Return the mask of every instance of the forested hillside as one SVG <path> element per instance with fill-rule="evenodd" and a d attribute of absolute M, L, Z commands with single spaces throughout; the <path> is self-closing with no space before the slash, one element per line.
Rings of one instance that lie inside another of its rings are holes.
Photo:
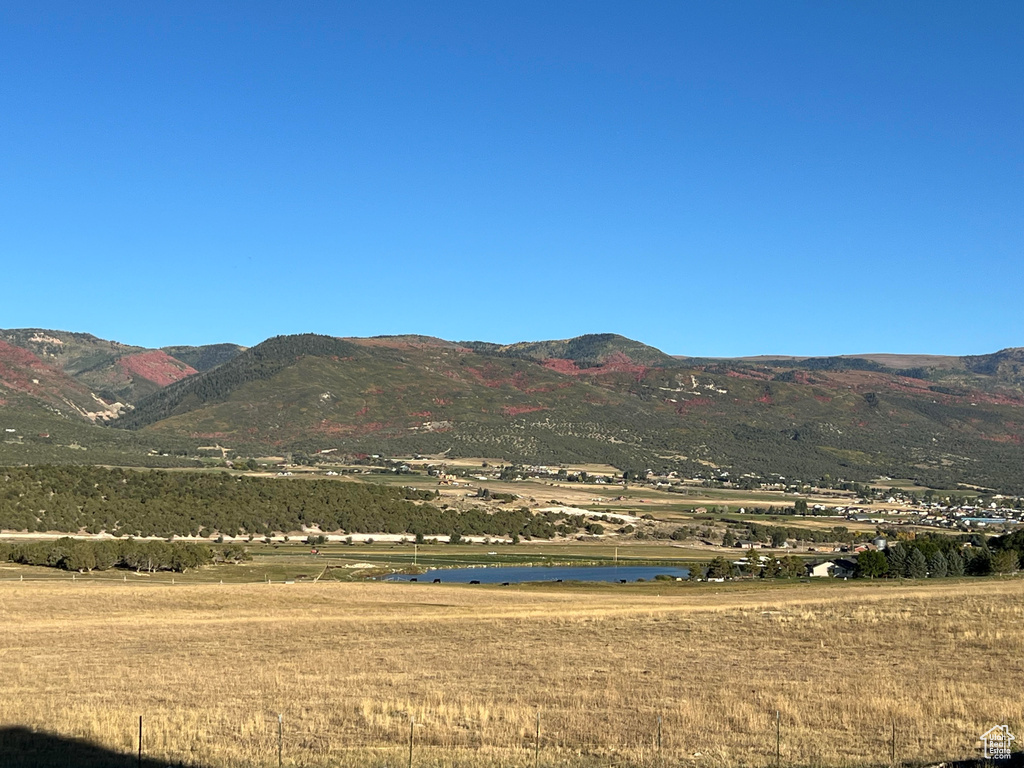
<path fill-rule="evenodd" d="M 356 453 L 492 456 L 523 463 L 600 462 L 637 470 L 668 467 L 689 475 L 713 470 L 763 478 L 773 475 L 807 479 L 829 477 L 863 481 L 879 476 L 908 477 L 938 487 L 967 483 L 1014 492 L 1024 489 L 1024 396 L 1011 378 L 985 378 L 960 367 L 954 381 L 918 368 L 894 370 L 864 358 L 820 358 L 791 362 L 673 361 L 666 366 L 638 363 L 625 355 L 639 344 L 610 335 L 521 347 L 458 346 L 409 337 L 365 340 L 343 340 L 308 335 L 275 338 L 245 352 L 215 370 L 175 384 L 143 402 L 117 425 L 153 434 L 219 441 L 240 452 L 291 450 L 312 455 L 327 449 Z M 578 354 L 577 358 L 531 359 L 530 354 Z"/>
<path fill-rule="evenodd" d="M 434 492 L 331 480 L 285 480 L 234 476 L 227 473 L 203 473 L 144 471 L 82 467 L 37 466 L 20 468 L 0 468 L 0 530 L 33 532 L 106 533 L 116 536 L 210 536 L 218 533 L 233 536 L 282 534 L 313 526 L 324 532 L 441 535 L 527 536 L 549 538 L 557 533 L 576 533 L 576 525 L 564 525 L 565 516 L 555 513 L 533 514 L 524 508 L 487 513 L 483 510 L 458 511 L 433 506 Z"/>
<path fill-rule="evenodd" d="M 1012 493 L 1024 492 L 1024 350 L 1012 349 L 969 358 L 885 354 L 813 358 L 703 359 L 673 358 L 654 348 L 614 334 L 592 334 L 571 339 L 501 345 L 478 342 L 453 342 L 417 335 L 346 339 L 311 334 L 275 337 L 247 350 L 231 345 L 140 350 L 78 334 L 32 330 L 3 333 L 24 346 L 0 348 L 0 417 L 6 422 L 0 460 L 8 463 L 29 462 L 149 464 L 194 462 L 202 445 L 232 457 L 276 455 L 444 454 L 451 457 L 491 457 L 526 464 L 607 463 L 624 470 L 670 469 L 692 477 L 701 473 L 760 481 L 779 476 L 810 481 L 828 477 L 862 482 L 881 476 L 908 478 L 925 485 L 950 488 L 964 483 Z M 148 371 L 149 385 L 134 375 L 133 393 L 156 389 L 133 404 L 112 405 L 73 377 L 126 369 Z M 158 354 L 193 372 L 177 379 L 159 365 Z M 115 430 L 79 423 L 88 420 L 111 422 Z"/>

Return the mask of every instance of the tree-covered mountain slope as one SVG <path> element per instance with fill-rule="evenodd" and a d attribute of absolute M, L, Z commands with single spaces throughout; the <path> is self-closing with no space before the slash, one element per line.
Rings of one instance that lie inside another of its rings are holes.
<path fill-rule="evenodd" d="M 570 367 L 560 363 L 570 363 L 577 368 L 589 369 L 603 367 L 612 369 L 633 366 L 653 366 L 670 367 L 676 364 L 675 358 L 655 348 L 619 335 L 607 333 L 603 334 L 589 334 L 571 339 L 534 342 L 522 342 L 506 345 L 500 345 L 483 342 L 462 342 L 466 348 L 488 355 L 515 357 L 549 363 L 555 368 L 568 372 Z"/>
<path fill-rule="evenodd" d="M 601 461 L 624 467 L 674 466 L 686 471 L 710 470 L 810 478 L 826 475 L 862 479 L 883 475 L 917 478 L 933 484 L 967 482 L 1002 488 L 1019 487 L 1024 459 L 1024 395 L 1011 376 L 972 372 L 965 366 L 953 372 L 897 371 L 871 360 L 826 358 L 781 362 L 671 360 L 667 365 L 644 364 L 626 354 L 621 337 L 591 337 L 542 345 L 501 347 L 394 337 L 363 340 L 307 335 L 275 338 L 244 352 L 218 368 L 171 385 L 143 401 L 117 424 L 146 433 L 220 442 L 243 451 L 274 449 L 313 453 L 330 449 L 359 453 L 413 453 L 500 457 L 525 462 Z"/>
<path fill-rule="evenodd" d="M 164 347 L 160 350 L 199 372 L 204 372 L 216 367 L 230 360 L 245 349 L 245 347 L 229 343 L 214 344 L 198 346 L 174 346 Z"/>

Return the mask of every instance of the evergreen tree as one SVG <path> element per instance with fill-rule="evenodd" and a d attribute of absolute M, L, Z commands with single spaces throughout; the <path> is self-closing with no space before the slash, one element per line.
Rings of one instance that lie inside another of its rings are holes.
<path fill-rule="evenodd" d="M 889 575 L 896 577 L 904 577 L 908 575 L 908 556 L 907 547 L 903 544 L 899 543 L 889 547 L 886 553 L 889 564 Z"/>
<path fill-rule="evenodd" d="M 928 568 L 927 559 L 920 549 L 915 547 L 911 551 L 907 560 L 907 577 L 917 579 L 926 578 L 928 574 Z"/>
<path fill-rule="evenodd" d="M 962 577 L 965 573 L 965 564 L 964 559 L 960 553 L 954 550 L 950 552 L 947 557 L 948 569 L 948 576 L 955 577 Z"/>
<path fill-rule="evenodd" d="M 752 547 L 745 552 L 746 563 L 744 567 L 745 572 L 752 575 L 756 575 L 761 571 L 759 555 L 756 550 Z"/>
<path fill-rule="evenodd" d="M 1002 574 L 1007 574 L 1015 572 L 1018 568 L 1019 562 L 1017 551 L 1012 549 L 1005 549 L 994 554 L 992 558 L 992 569 L 995 573 Z"/>
<path fill-rule="evenodd" d="M 937 549 L 927 559 L 929 573 L 932 578 L 942 578 L 948 576 L 948 561 L 942 551 Z"/>
<path fill-rule="evenodd" d="M 804 562 L 798 557 L 794 555 L 788 555 L 780 561 L 781 571 L 781 577 L 794 578 L 805 575 L 806 569 Z"/>
<path fill-rule="evenodd" d="M 984 576 L 989 575 L 992 571 L 992 558 L 991 554 L 987 548 L 979 547 L 972 547 L 969 552 L 965 568 L 966 572 L 973 576 Z"/>
<path fill-rule="evenodd" d="M 735 573 L 735 568 L 732 562 L 726 558 L 720 556 L 713 559 L 708 563 L 706 577 L 710 579 L 715 578 L 731 578 Z"/>

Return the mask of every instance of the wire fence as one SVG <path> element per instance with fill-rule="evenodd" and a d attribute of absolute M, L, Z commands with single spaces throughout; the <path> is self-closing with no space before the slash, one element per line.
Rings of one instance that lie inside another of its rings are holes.
<path fill-rule="evenodd" d="M 337 768 L 639 768 L 668 768 L 672 766 L 831 766 L 927 765 L 909 733 L 901 733 L 897 721 L 879 724 L 884 740 L 873 734 L 876 753 L 812 759 L 791 753 L 786 739 L 788 724 L 779 711 L 765 714 L 765 729 L 739 754 L 715 749 L 714 734 L 675 734 L 666 728 L 664 717 L 652 714 L 648 731 L 632 734 L 628 744 L 609 745 L 600 733 L 588 739 L 547 727 L 544 711 L 538 710 L 529 722 L 518 723 L 516 738 L 490 739 L 486 728 L 434 728 L 429 716 L 394 722 L 369 738 L 365 728 L 356 723 L 350 728 L 327 728 L 294 712 L 250 714 L 236 720 L 224 717 L 205 720 L 193 730 L 170 725 L 158 715 L 142 715 L 124 722 L 122 734 L 104 747 L 110 750 L 106 763 L 74 758 L 74 751 L 88 734 L 73 734 L 74 739 L 50 741 L 53 760 L 40 762 L 37 746 L 33 763 L 15 749 L 5 752 L 4 728 L 0 727 L 0 764 L 13 768 L 24 766 L 137 766 L 141 768 Z M 945 766 L 985 765 L 1006 768 L 1023 764 L 1021 752 L 1004 761 L 984 761 L 968 752 L 958 756 L 960 762 L 940 761 Z"/>

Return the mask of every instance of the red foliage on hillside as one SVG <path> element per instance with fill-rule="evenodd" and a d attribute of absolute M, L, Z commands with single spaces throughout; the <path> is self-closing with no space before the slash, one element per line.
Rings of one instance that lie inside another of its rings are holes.
<path fill-rule="evenodd" d="M 356 425 L 350 425 L 342 424 L 325 419 L 316 424 L 313 428 L 313 431 L 322 435 L 336 435 L 355 436 L 367 434 L 379 431 L 385 429 L 387 425 L 380 422 L 372 422 Z"/>
<path fill-rule="evenodd" d="M 163 387 L 197 373 L 195 369 L 159 350 L 154 350 L 121 357 L 117 364 L 126 375 L 145 379 Z"/>
<path fill-rule="evenodd" d="M 772 374 L 760 371 L 741 371 L 730 369 L 725 374 L 727 377 L 739 379 L 752 380 L 768 380 L 772 378 Z"/>
<path fill-rule="evenodd" d="M 79 406 L 91 404 L 88 389 L 60 370 L 51 366 L 31 352 L 25 349 L 0 340 L 0 384 L 12 390 L 26 393 L 36 397 L 45 399 L 54 404 L 66 404 L 69 398 L 77 402 Z"/>
<path fill-rule="evenodd" d="M 547 407 L 539 406 L 504 406 L 501 411 L 507 416 L 516 416 L 522 414 L 540 411 L 549 410 Z"/>
<path fill-rule="evenodd" d="M 1023 441 L 1020 435 L 1013 434 L 1011 435 L 995 435 L 991 436 L 981 435 L 982 439 L 995 442 L 1017 444 L 1022 444 Z"/>
<path fill-rule="evenodd" d="M 556 358 L 548 358 L 541 363 L 546 367 L 561 374 L 570 375 L 577 375 L 583 371 L 571 360 Z"/>
<path fill-rule="evenodd" d="M 714 402 L 711 398 L 696 397 L 676 404 L 675 410 L 677 414 L 682 415 L 695 408 L 714 404 Z"/>
<path fill-rule="evenodd" d="M 503 383 L 511 383 L 510 379 L 500 376 L 500 369 L 488 362 L 483 369 L 468 367 L 464 370 L 478 382 L 490 388 L 497 388 L 501 387 Z"/>
<path fill-rule="evenodd" d="M 32 374 L 52 374 L 56 372 L 34 354 L 20 347 L 14 346 L 0 340 L 0 382 L 11 389 L 27 392 L 33 392 L 37 390 L 37 386 L 32 383 L 32 378 L 38 378 Z"/>
<path fill-rule="evenodd" d="M 600 365 L 594 367 L 584 368 L 578 367 L 574 361 L 560 358 L 548 358 L 541 363 L 549 369 L 565 375 L 575 376 L 584 375 L 599 375 L 617 373 L 627 373 L 634 374 L 637 381 L 641 380 L 649 370 L 649 366 L 639 365 L 622 352 L 614 352 L 603 359 Z"/>

